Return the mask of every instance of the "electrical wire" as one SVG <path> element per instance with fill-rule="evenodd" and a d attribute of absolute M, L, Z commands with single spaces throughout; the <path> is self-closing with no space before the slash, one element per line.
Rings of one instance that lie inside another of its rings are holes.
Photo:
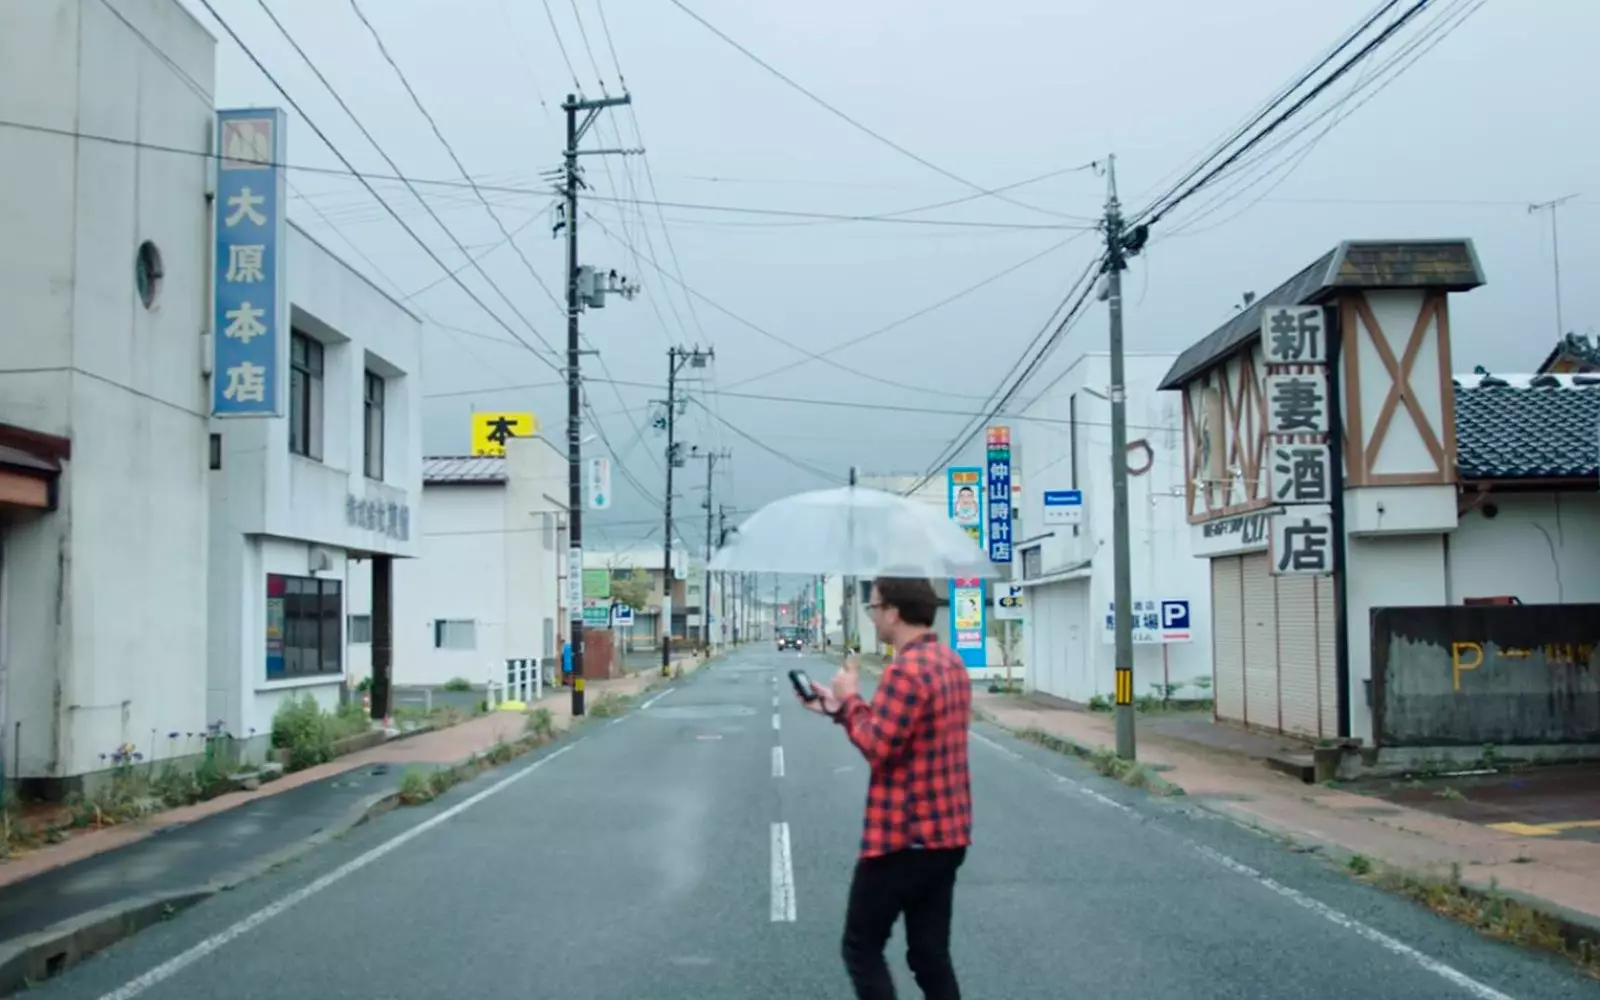
<path fill-rule="evenodd" d="M 457 153 L 391 53 L 377 29 L 363 9 L 359 0 L 348 0 L 351 9 L 370 34 L 381 55 L 393 71 L 418 111 L 427 122 L 431 130 L 498 229 L 506 242 L 514 250 L 529 274 L 553 304 L 561 309 L 561 303 L 534 267 L 505 224 L 479 188 Z M 550 350 L 554 349 L 535 329 L 535 334 Z"/>
<path fill-rule="evenodd" d="M 353 165 L 316 124 L 303 108 L 278 81 L 226 20 L 221 17 L 210 0 L 198 0 L 240 48 L 275 89 L 279 92 L 306 124 L 351 172 L 355 173 Z M 476 293 L 457 277 L 456 282 L 468 296 L 475 303 L 516 339 L 520 341 L 547 366 L 555 368 L 555 364 L 542 356 L 481 299 Z M 428 255 L 441 270 L 448 272 L 448 268 L 433 249 L 418 236 L 399 216 L 395 215 L 395 221 Z M 370 193 L 388 208 L 388 203 L 381 198 L 371 184 L 363 180 Z M 499 288 L 490 280 L 491 287 Z"/>
<path fill-rule="evenodd" d="M 1201 190 L 1241 157 L 1319 96 L 1425 9 L 1434 0 L 1418 0 L 1374 38 L 1366 43 L 1336 69 L 1198 180 L 1192 183 L 1180 193 L 1162 199 L 1136 216 L 1135 224 L 1152 227 L 1175 208 Z"/>
<path fill-rule="evenodd" d="M 794 467 L 828 481 L 841 484 L 846 483 L 846 478 L 827 471 L 797 458 L 767 444 L 711 411 L 703 402 L 696 398 L 690 397 L 692 402 L 724 427 L 756 447 Z"/>
<path fill-rule="evenodd" d="M 680 0 L 668 0 L 674 5 L 713 34 L 765 70 L 810 100 L 858 130 L 891 149 L 929 169 L 978 192 L 980 197 L 990 197 L 1039 213 L 1064 218 L 1078 218 L 1009 198 L 996 189 L 986 188 L 948 170 L 915 153 L 867 126 L 785 74 L 712 24 Z"/>

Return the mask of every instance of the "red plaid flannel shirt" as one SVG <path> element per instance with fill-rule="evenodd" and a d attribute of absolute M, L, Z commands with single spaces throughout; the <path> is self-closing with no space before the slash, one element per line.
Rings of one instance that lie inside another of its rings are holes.
<path fill-rule="evenodd" d="M 968 738 L 971 710 L 971 683 L 965 666 L 956 653 L 929 632 L 905 645 L 886 668 L 870 704 L 858 696 L 846 699 L 835 717 L 871 765 L 860 852 L 862 857 L 875 857 L 919 845 L 930 850 L 968 846 L 972 821 L 968 761 Z"/>

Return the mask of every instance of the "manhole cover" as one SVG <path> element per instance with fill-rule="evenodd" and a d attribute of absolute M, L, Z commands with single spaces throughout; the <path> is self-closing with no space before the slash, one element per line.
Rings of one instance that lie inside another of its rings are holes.
<path fill-rule="evenodd" d="M 652 707 L 644 712 L 648 715 L 663 718 L 685 720 L 700 720 L 717 718 L 753 716 L 756 710 L 740 705 L 726 704 L 728 705 L 677 705 Z"/>

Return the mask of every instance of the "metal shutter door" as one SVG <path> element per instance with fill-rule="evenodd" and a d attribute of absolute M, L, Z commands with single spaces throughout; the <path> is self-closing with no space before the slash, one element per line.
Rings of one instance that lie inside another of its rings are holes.
<path fill-rule="evenodd" d="M 1277 658 L 1276 595 L 1275 581 L 1270 572 L 1270 556 L 1264 552 L 1248 554 L 1242 557 L 1242 588 L 1244 615 L 1245 721 L 1252 726 L 1273 730 L 1280 729 L 1279 694 L 1279 670 Z"/>
<path fill-rule="evenodd" d="M 1337 650 L 1338 632 L 1336 576 L 1316 578 L 1317 631 L 1319 654 L 1319 679 L 1321 735 L 1327 737 L 1338 736 L 1338 717 Z"/>
<path fill-rule="evenodd" d="M 1277 656 L 1279 668 L 1280 717 L 1283 731 L 1314 737 L 1320 736 L 1318 706 L 1319 686 L 1319 649 L 1317 627 L 1317 578 L 1305 575 L 1277 576 Z"/>
<path fill-rule="evenodd" d="M 1243 611 L 1241 584 L 1241 558 L 1236 556 L 1224 556 L 1211 559 L 1212 593 L 1213 678 L 1216 718 L 1243 723 L 1245 709 Z"/>

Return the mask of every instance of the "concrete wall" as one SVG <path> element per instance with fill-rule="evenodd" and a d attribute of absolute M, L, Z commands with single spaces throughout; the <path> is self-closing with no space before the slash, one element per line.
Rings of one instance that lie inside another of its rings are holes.
<path fill-rule="evenodd" d="M 1024 411 L 1036 420 L 1018 421 L 1013 433 L 1024 488 L 1018 506 L 1022 515 L 1015 575 L 1022 580 L 1021 551 L 1037 543 L 1041 552 L 1041 575 L 1046 577 L 1090 563 L 1087 584 L 1028 586 L 1031 604 L 1037 591 L 1040 604 L 1056 604 L 1047 631 L 1025 626 L 1031 683 L 1066 686 L 1045 692 L 1078 701 L 1114 691 L 1114 645 L 1105 641 L 1104 619 L 1114 594 L 1112 481 L 1109 402 L 1088 390 L 1106 394 L 1110 379 L 1109 356 L 1098 352 L 1080 357 L 1054 386 Z M 1166 645 L 1140 644 L 1135 649 L 1136 695 L 1153 694 L 1155 681 L 1187 685 L 1177 696 L 1198 697 L 1192 681 L 1212 674 L 1209 562 L 1194 557 L 1192 534 L 1183 510 L 1184 460 L 1180 398 L 1157 389 L 1175 356 L 1168 354 L 1131 354 L 1126 365 L 1128 441 L 1148 444 L 1126 458 L 1134 470 L 1153 460 L 1149 471 L 1129 479 L 1130 551 L 1134 599 L 1187 599 L 1190 605 L 1191 641 Z M 1043 524 L 1043 491 L 1080 488 L 1085 496 L 1084 521 L 1078 528 Z M 1050 665 L 1040 658 L 1056 655 L 1083 658 Z"/>
<path fill-rule="evenodd" d="M 1600 744 L 1600 612 L 1600 604 L 1445 607 L 1387 607 L 1373 614 L 1375 725 L 1380 746 L 1435 746 Z"/>
<path fill-rule="evenodd" d="M 56 512 L 8 530 L 5 556 L 6 620 L 0 624 L 5 732 L 21 721 L 20 759 L 7 765 L 12 777 L 68 777 L 102 769 L 101 755 L 128 741 L 156 758 L 170 754 L 165 732 L 203 725 L 205 713 L 207 393 L 201 367 L 209 246 L 205 160 L 133 146 L 0 129 L 0 280 L 0 420 L 73 439 L 74 453 Z M 212 91 L 214 40 L 180 5 L 163 0 L 111 0 L 149 42 L 142 41 L 102 3 L 83 0 L 31 0 L 0 7 L 0 118 L 147 144 L 200 149 L 214 126 L 212 106 L 162 60 L 157 48 L 205 95 Z M 135 284 L 135 255 L 144 240 L 159 248 L 165 274 L 155 301 L 146 309 Z"/>
<path fill-rule="evenodd" d="M 1473 597 L 1516 596 L 1525 604 L 1600 602 L 1600 495 L 1593 493 L 1494 494 L 1484 503 L 1464 514 L 1447 542 L 1448 603 L 1456 604 Z"/>
<path fill-rule="evenodd" d="M 505 659 L 557 655 L 565 626 L 557 610 L 558 574 L 564 572 L 566 540 L 564 517 L 558 528 L 556 503 L 545 497 L 565 497 L 566 461 L 541 437 L 509 442 L 506 483 L 430 484 L 421 491 L 424 527 L 419 559 L 395 561 L 394 570 L 394 679 L 399 685 L 441 685 L 459 676 L 477 684 L 503 675 Z M 371 615 L 371 563 L 364 560 L 350 562 L 347 606 L 351 615 Z M 475 622 L 476 643 L 473 649 L 436 649 L 434 623 L 438 620 Z M 349 647 L 347 672 L 355 681 L 370 675 L 370 645 L 359 644 Z M 544 633 L 548 619 L 558 639 L 547 652 Z"/>

